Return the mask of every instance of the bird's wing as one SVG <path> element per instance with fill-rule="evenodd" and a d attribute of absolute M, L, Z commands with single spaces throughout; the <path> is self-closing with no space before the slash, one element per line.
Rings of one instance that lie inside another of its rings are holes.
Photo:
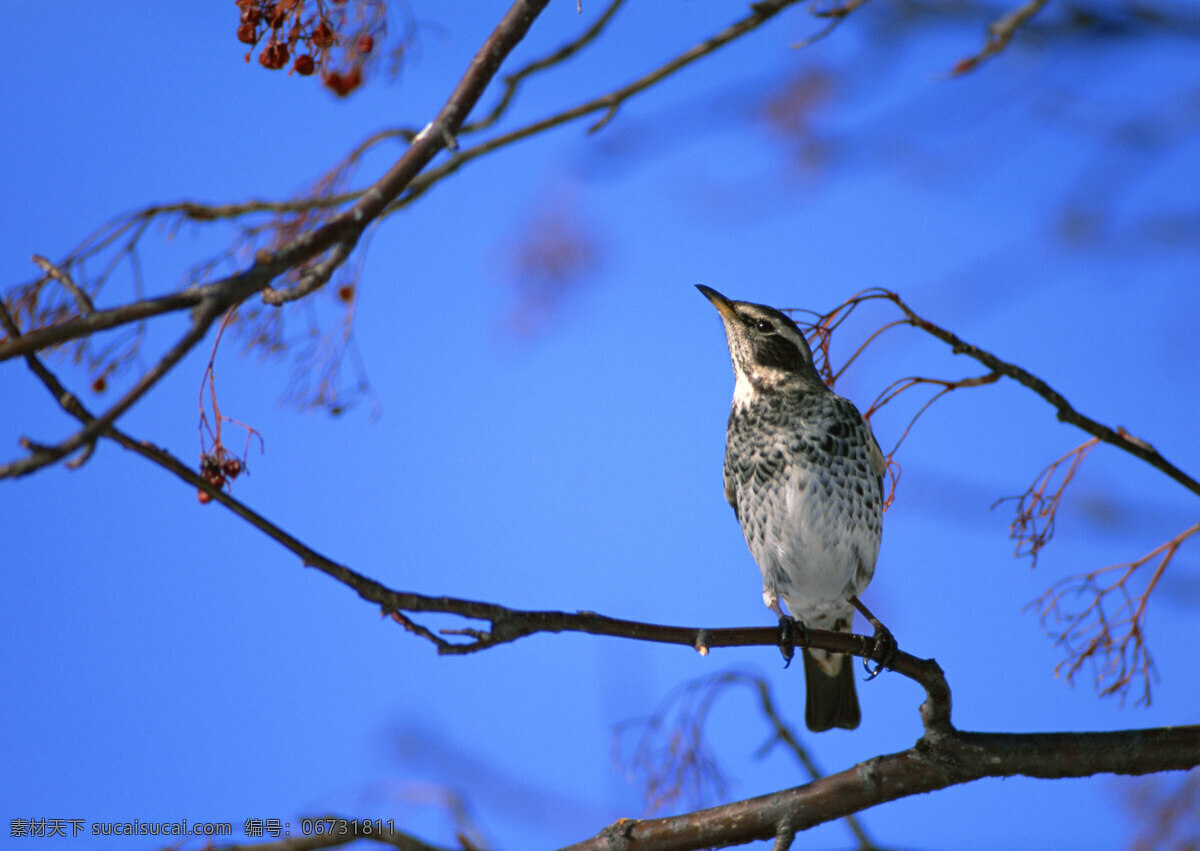
<path fill-rule="evenodd" d="M 738 509 L 736 489 L 734 477 L 727 456 L 724 465 L 724 485 L 725 497 L 734 511 L 736 517 L 740 522 L 740 517 Z"/>
<path fill-rule="evenodd" d="M 864 419 L 868 441 L 868 452 L 872 471 L 878 481 L 881 495 L 883 492 L 883 478 L 887 468 L 886 461 L 871 428 L 870 423 Z"/>

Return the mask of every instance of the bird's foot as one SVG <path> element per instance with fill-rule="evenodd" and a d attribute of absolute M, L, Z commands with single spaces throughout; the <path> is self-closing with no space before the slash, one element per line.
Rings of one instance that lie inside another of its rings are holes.
<path fill-rule="evenodd" d="M 868 621 L 875 628 L 870 648 L 867 656 L 863 657 L 863 665 L 867 675 L 867 681 L 874 679 L 883 669 L 889 665 L 898 649 L 898 645 L 892 634 L 856 596 L 850 596 L 849 601 Z M 871 667 L 870 662 L 875 662 L 875 668 Z"/>
<path fill-rule="evenodd" d="M 810 632 L 803 622 L 787 615 L 780 614 L 779 621 L 779 647 L 785 661 L 785 668 L 789 667 L 794 655 L 797 636 L 800 637 L 802 646 L 807 646 L 810 638 Z"/>
<path fill-rule="evenodd" d="M 863 667 L 868 676 L 865 681 L 870 681 L 880 674 L 886 666 L 890 664 L 898 649 L 897 643 L 893 635 L 882 623 L 876 622 L 868 656 L 863 657 Z M 874 667 L 870 666 L 873 661 L 875 663 Z"/>

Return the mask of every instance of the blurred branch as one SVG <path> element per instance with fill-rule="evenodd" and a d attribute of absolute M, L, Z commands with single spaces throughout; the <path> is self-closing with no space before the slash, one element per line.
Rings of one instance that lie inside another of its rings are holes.
<path fill-rule="evenodd" d="M 123 396 L 101 415 L 93 418 L 81 429 L 56 445 L 43 445 L 26 438 L 21 439 L 22 446 L 31 452 L 25 457 L 0 467 L 0 478 L 14 478 L 29 474 L 86 447 L 86 452 L 90 455 L 92 444 L 124 413 L 146 393 L 204 337 L 212 323 L 225 310 L 224 305 L 214 301 L 205 301 L 198 306 L 189 329 L 155 365 L 145 372 Z M 6 328 L 10 335 L 15 335 L 17 330 L 5 306 L 3 312 Z"/>
<path fill-rule="evenodd" d="M 1200 770 L 1194 769 L 1181 777 L 1167 778 L 1163 776 L 1146 777 L 1124 787 L 1124 803 L 1128 812 L 1140 825 L 1140 829 L 1130 846 L 1135 851 L 1151 851 L 1155 849 L 1177 849 L 1181 851 L 1195 851 L 1200 833 Z"/>
<path fill-rule="evenodd" d="M 958 60 L 953 69 L 953 75 L 961 75 L 977 67 L 981 62 L 1002 51 L 1006 48 L 1018 29 L 1026 25 L 1033 16 L 1048 4 L 1049 0 L 1028 0 L 1026 2 L 990 24 L 987 29 L 987 40 L 984 47 L 977 54 Z"/>
<path fill-rule="evenodd" d="M 791 789 L 673 817 L 643 820 L 621 819 L 592 839 L 571 846 L 563 851 L 607 851 L 611 849 L 697 849 L 775 839 L 777 848 L 788 848 L 795 833 L 886 802 L 991 777 L 1026 776 L 1040 778 L 1086 777 L 1099 773 L 1139 775 L 1171 770 L 1186 770 L 1200 764 L 1200 725 L 1094 733 L 991 734 L 950 731 L 938 737 L 924 736 L 909 750 L 870 759 L 846 770 Z"/>
<path fill-rule="evenodd" d="M 704 740 L 704 730 L 716 699 L 740 686 L 748 689 L 755 695 L 764 718 L 772 729 L 772 737 L 758 750 L 761 757 L 777 744 L 782 744 L 794 755 L 809 779 L 816 780 L 823 776 L 811 756 L 776 708 L 767 679 L 749 671 L 733 670 L 691 681 L 669 695 L 650 718 L 620 725 L 618 736 L 637 725 L 643 730 L 626 769 L 644 776 L 645 796 L 651 813 L 675 802 L 688 791 L 689 806 L 697 807 L 705 804 L 705 787 L 712 786 L 716 797 L 725 798 L 727 786 L 716 758 L 709 753 Z M 859 819 L 847 814 L 845 821 L 863 851 L 877 848 L 867 835 Z"/>

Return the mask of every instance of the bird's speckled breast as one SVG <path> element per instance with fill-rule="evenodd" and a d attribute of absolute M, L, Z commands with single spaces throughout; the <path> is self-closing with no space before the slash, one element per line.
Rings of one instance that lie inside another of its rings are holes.
<path fill-rule="evenodd" d="M 736 498 L 739 519 L 748 545 L 763 574 L 764 596 L 782 598 L 793 615 L 818 628 L 832 628 L 832 621 L 853 614 L 847 597 L 861 593 L 871 579 L 880 543 L 882 506 L 881 483 L 871 464 L 872 439 L 865 421 L 849 401 L 832 393 L 772 393 L 738 401 L 731 412 L 727 435 L 726 476 Z"/>

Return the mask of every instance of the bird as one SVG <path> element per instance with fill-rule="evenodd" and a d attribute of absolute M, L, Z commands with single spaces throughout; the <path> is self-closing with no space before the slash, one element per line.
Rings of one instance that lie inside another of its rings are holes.
<path fill-rule="evenodd" d="M 851 632 L 856 607 L 875 628 L 870 653 L 878 673 L 896 651 L 890 631 L 857 599 L 873 577 L 881 541 L 885 460 L 870 426 L 854 404 L 829 388 L 817 372 L 810 347 L 796 324 L 781 311 L 761 304 L 731 300 L 708 286 L 696 285 L 722 318 L 735 376 L 724 463 L 724 490 L 763 578 L 763 601 L 780 619 L 780 646 L 790 663 L 795 629 L 807 636 L 808 628 Z M 814 732 L 859 727 L 861 715 L 850 656 L 806 647 L 803 653 L 806 688 L 805 725 Z"/>

